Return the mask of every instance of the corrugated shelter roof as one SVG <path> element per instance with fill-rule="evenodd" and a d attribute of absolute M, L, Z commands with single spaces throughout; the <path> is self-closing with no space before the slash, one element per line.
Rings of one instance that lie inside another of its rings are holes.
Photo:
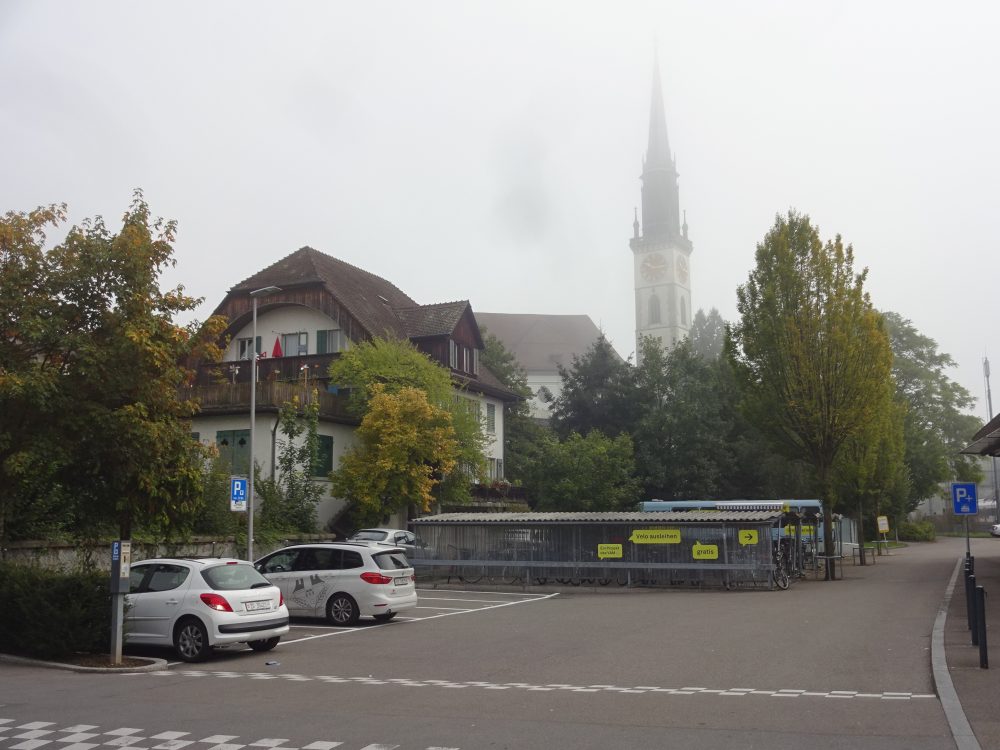
<path fill-rule="evenodd" d="M 960 452 L 966 454 L 993 456 L 1000 456 L 1000 413 L 975 434 L 973 441 Z"/>
<path fill-rule="evenodd" d="M 732 523 L 761 523 L 776 522 L 781 519 L 783 513 L 772 511 L 711 511 L 695 510 L 679 512 L 640 511 L 624 512 L 547 512 L 525 513 L 447 513 L 413 519 L 413 524 L 440 524 L 445 525 L 488 524 L 521 525 L 618 523 L 649 524 Z"/>
<path fill-rule="evenodd" d="M 481 327 L 497 337 L 527 371 L 557 371 L 557 366 L 570 367 L 574 355 L 579 357 L 585 354 L 600 336 L 600 330 L 587 315 L 556 315 L 488 313 L 477 312 L 476 317 Z"/>

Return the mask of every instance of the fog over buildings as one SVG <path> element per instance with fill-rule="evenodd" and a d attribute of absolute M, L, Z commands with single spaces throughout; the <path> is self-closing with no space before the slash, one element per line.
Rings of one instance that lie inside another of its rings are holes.
<path fill-rule="evenodd" d="M 73 221 L 103 213 L 111 227 L 141 186 L 154 213 L 179 221 L 175 266 L 164 280 L 206 299 L 198 314 L 206 317 L 231 285 L 306 244 L 391 280 L 421 304 L 468 298 L 482 312 L 589 314 L 625 357 L 634 349 L 633 260 L 629 245 L 647 136 L 654 47 L 659 58 L 669 135 L 694 252 L 690 259 L 691 305 L 735 319 L 736 289 L 752 268 L 754 249 L 779 214 L 793 208 L 810 215 L 826 239 L 840 232 L 870 272 L 867 286 L 876 307 L 901 313 L 959 363 L 952 376 L 980 400 L 977 415 L 985 419 L 982 356 L 1000 357 L 996 331 L 1000 269 L 995 213 L 1000 171 L 1000 104 L 996 95 L 1000 6 L 994 3 L 722 2 L 256 3 L 8 1 L 0 4 L 0 140 L 4 145 L 0 211 L 66 201 Z"/>

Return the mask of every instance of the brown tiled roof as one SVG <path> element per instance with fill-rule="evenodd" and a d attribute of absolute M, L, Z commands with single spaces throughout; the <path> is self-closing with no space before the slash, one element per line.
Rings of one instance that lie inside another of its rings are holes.
<path fill-rule="evenodd" d="M 392 310 L 419 307 L 415 301 L 387 280 L 309 247 L 303 247 L 233 287 L 229 292 L 246 291 L 273 285 L 283 288 L 320 282 L 354 318 L 374 336 L 392 335 L 401 338 L 407 338 L 408 334 L 402 322 Z"/>
<path fill-rule="evenodd" d="M 465 311 L 469 308 L 469 301 L 450 302 L 398 309 L 393 310 L 402 322 L 410 338 L 419 338 L 431 336 L 450 335 L 456 327 Z"/>

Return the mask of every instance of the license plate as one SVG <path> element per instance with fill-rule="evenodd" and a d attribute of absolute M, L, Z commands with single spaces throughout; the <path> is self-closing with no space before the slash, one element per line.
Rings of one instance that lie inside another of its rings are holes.
<path fill-rule="evenodd" d="M 408 585 L 409 581 L 409 577 L 397 577 L 394 582 L 398 585 Z"/>
<path fill-rule="evenodd" d="M 263 600 L 261 601 L 251 601 L 245 602 L 245 607 L 246 611 L 252 611 L 271 610 L 271 602 L 268 600 Z"/>

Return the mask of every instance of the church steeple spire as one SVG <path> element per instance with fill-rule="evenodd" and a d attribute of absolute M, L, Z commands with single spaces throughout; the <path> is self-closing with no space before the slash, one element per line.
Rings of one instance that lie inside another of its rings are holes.
<path fill-rule="evenodd" d="M 676 165 L 670 149 L 657 53 L 654 63 L 647 152 L 643 163 L 642 182 L 642 220 L 644 237 L 669 239 L 680 236 L 679 205 Z"/>

